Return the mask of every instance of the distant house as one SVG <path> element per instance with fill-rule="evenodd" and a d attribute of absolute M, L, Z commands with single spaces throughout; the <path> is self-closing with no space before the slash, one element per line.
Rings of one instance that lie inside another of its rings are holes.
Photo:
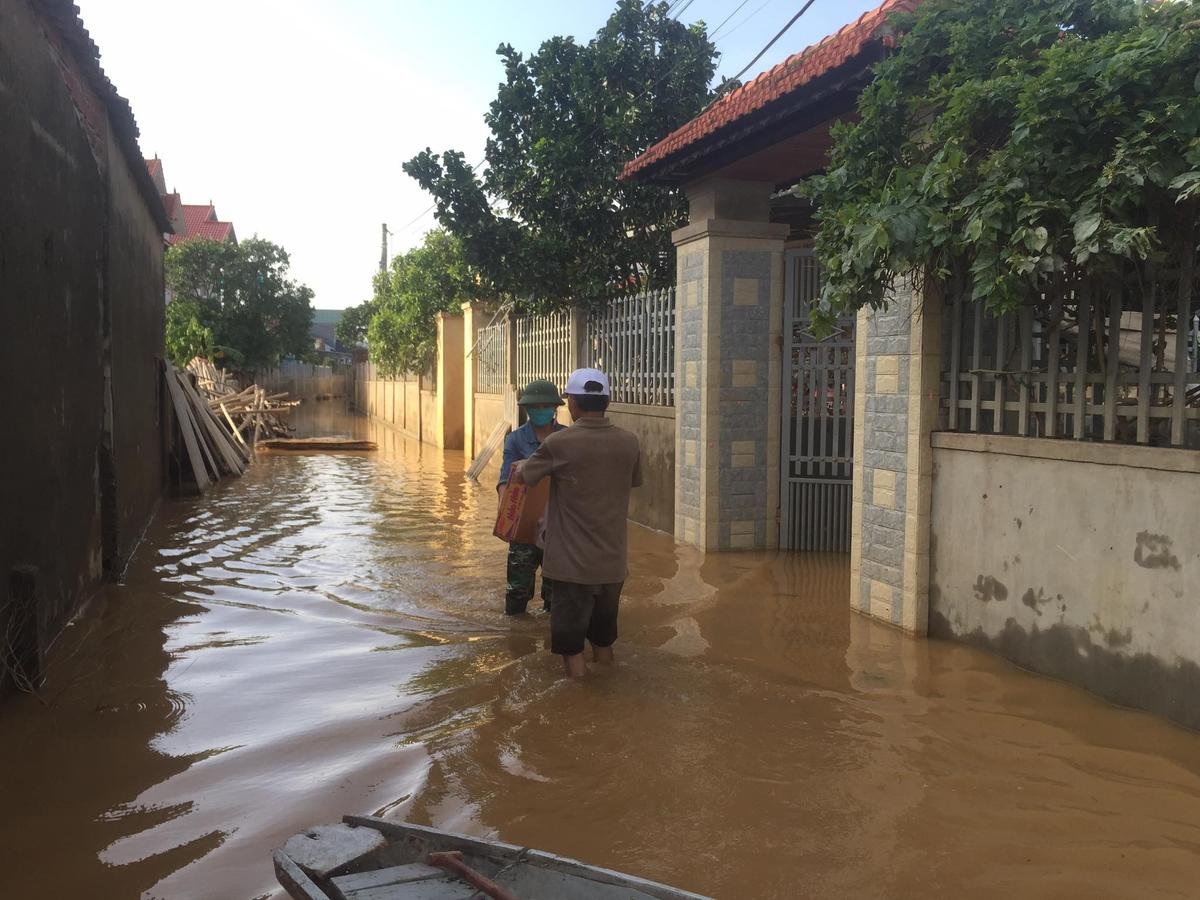
<path fill-rule="evenodd" d="M 145 160 L 146 167 L 158 191 L 171 222 L 173 233 L 165 237 L 167 244 L 173 245 L 196 239 L 206 239 L 238 243 L 233 224 L 219 219 L 212 201 L 205 205 L 184 204 L 179 193 L 167 191 L 162 161 L 157 157 Z"/>
<path fill-rule="evenodd" d="M 339 343 L 336 336 L 336 329 L 344 311 L 329 309 L 315 309 L 313 318 L 310 333 L 316 351 L 349 361 L 352 348 Z"/>

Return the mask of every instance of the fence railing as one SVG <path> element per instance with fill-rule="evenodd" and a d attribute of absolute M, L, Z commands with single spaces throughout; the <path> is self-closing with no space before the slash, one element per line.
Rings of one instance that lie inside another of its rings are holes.
<path fill-rule="evenodd" d="M 572 341 L 571 315 L 568 311 L 516 318 L 516 373 L 518 390 L 534 379 L 548 379 L 562 390 L 565 386 L 568 375 L 575 367 L 576 355 Z"/>
<path fill-rule="evenodd" d="M 582 357 L 586 365 L 602 369 L 609 377 L 612 387 L 612 401 L 622 403 L 666 406 L 674 406 L 675 381 L 675 290 L 670 288 L 620 298 L 588 313 Z"/>
<path fill-rule="evenodd" d="M 499 394 L 503 393 L 508 383 L 508 369 L 509 321 L 501 320 L 479 330 L 473 349 L 474 357 L 475 389 L 476 393 Z"/>
<path fill-rule="evenodd" d="M 1191 297 L 1155 304 L 1151 294 L 1134 309 L 1119 296 L 1072 295 L 1025 306 L 1017 312 L 996 317 L 977 304 L 953 297 L 945 311 L 942 402 L 950 430 L 1200 448 L 1200 305 Z"/>

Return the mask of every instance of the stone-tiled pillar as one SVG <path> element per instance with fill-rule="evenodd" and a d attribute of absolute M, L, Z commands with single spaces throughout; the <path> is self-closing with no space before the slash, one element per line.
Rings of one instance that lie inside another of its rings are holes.
<path fill-rule="evenodd" d="M 688 187 L 691 223 L 672 235 L 677 249 L 676 350 L 676 483 L 675 536 L 678 541 L 712 551 L 775 548 L 778 543 L 781 324 L 783 287 L 783 248 L 788 226 L 768 222 L 770 184 L 712 179 Z"/>
<path fill-rule="evenodd" d="M 865 613 L 915 634 L 926 634 L 928 614 L 930 509 L 932 474 L 930 435 L 937 423 L 940 371 L 940 300 L 927 301 L 905 285 L 885 312 L 862 311 L 858 316 L 855 413 L 855 451 L 851 553 L 851 605 Z"/>

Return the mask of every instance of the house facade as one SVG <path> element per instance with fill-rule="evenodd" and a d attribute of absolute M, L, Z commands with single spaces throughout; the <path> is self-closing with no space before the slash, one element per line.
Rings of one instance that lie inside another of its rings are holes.
<path fill-rule="evenodd" d="M 677 233 L 675 539 L 709 551 L 786 549 L 848 553 L 851 608 L 917 636 L 932 634 L 978 644 L 1035 670 L 1071 680 L 1118 702 L 1153 710 L 1194 727 L 1200 726 L 1200 578 L 1200 534 L 1192 524 L 1200 483 L 1200 378 L 1197 349 L 1200 315 L 1195 290 L 1181 292 L 1178 309 L 1161 310 L 1139 298 L 995 317 L 964 299 L 897 283 L 888 309 L 847 317 L 833 336 L 817 339 L 808 326 L 808 312 L 819 291 L 820 274 L 812 256 L 813 210 L 787 189 L 826 166 L 832 124 L 853 114 L 858 94 L 898 38 L 891 14 L 916 9 L 917 0 L 891 0 L 727 95 L 626 165 L 623 178 L 684 187 L 690 219 Z"/>

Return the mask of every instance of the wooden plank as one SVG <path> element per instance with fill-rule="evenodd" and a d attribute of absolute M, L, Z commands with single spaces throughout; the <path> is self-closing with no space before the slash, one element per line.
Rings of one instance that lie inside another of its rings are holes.
<path fill-rule="evenodd" d="M 345 438 L 327 437 L 318 437 L 314 438 L 266 438 L 259 440 L 258 447 L 273 450 L 323 451 L 343 451 L 347 450 L 364 451 L 370 451 L 377 450 L 377 444 L 371 441 Z"/>
<path fill-rule="evenodd" d="M 1089 342 L 1091 338 L 1090 309 L 1091 303 L 1090 294 L 1082 286 L 1077 289 L 1077 322 L 1076 369 L 1074 375 L 1074 439 L 1082 440 L 1085 436 L 1085 406 Z"/>
<path fill-rule="evenodd" d="M 224 404 L 220 404 L 220 408 L 226 420 L 230 427 L 232 434 L 237 442 L 243 446 L 246 446 L 245 441 L 233 420 L 228 409 Z"/>
<path fill-rule="evenodd" d="M 1122 297 L 1120 288 L 1114 285 L 1109 300 L 1109 324 L 1108 329 L 1109 341 L 1105 377 L 1105 394 L 1103 408 L 1103 440 L 1108 441 L 1115 440 L 1117 409 L 1118 382 L 1120 366 L 1120 327 L 1122 312 Z"/>
<path fill-rule="evenodd" d="M 469 900 L 482 896 L 471 886 L 465 882 L 444 878 L 437 881 L 425 881 L 415 882 L 400 888 L 395 885 L 361 889 L 344 895 L 343 900 Z"/>
<path fill-rule="evenodd" d="M 196 436 L 198 446 L 205 461 L 211 478 L 214 482 L 220 479 L 222 474 L 206 438 L 187 393 L 183 386 L 188 377 L 182 372 L 174 372 L 183 399 L 186 416 Z"/>
<path fill-rule="evenodd" d="M 206 489 L 211 483 L 191 420 L 188 404 L 176 379 L 175 368 L 166 362 L 162 375 L 166 384 L 194 478 L 200 490 Z"/>
<path fill-rule="evenodd" d="M 191 401 L 194 413 L 205 433 L 209 444 L 223 460 L 230 474 L 241 474 L 245 467 L 245 461 L 211 410 L 185 375 L 180 375 L 180 382 Z"/>
<path fill-rule="evenodd" d="M 1152 352 L 1153 348 L 1154 315 L 1156 306 L 1155 285 L 1154 279 L 1150 279 L 1149 288 L 1143 295 L 1142 312 L 1137 409 L 1137 444 L 1149 444 L 1149 412 L 1152 394 L 1151 377 L 1153 366 Z"/>
<path fill-rule="evenodd" d="M 396 866 L 339 876 L 332 879 L 333 886 L 343 895 L 348 896 L 357 891 L 374 888 L 410 884 L 416 882 L 432 880 L 446 880 L 448 876 L 445 870 L 422 863 L 409 863 Z"/>

